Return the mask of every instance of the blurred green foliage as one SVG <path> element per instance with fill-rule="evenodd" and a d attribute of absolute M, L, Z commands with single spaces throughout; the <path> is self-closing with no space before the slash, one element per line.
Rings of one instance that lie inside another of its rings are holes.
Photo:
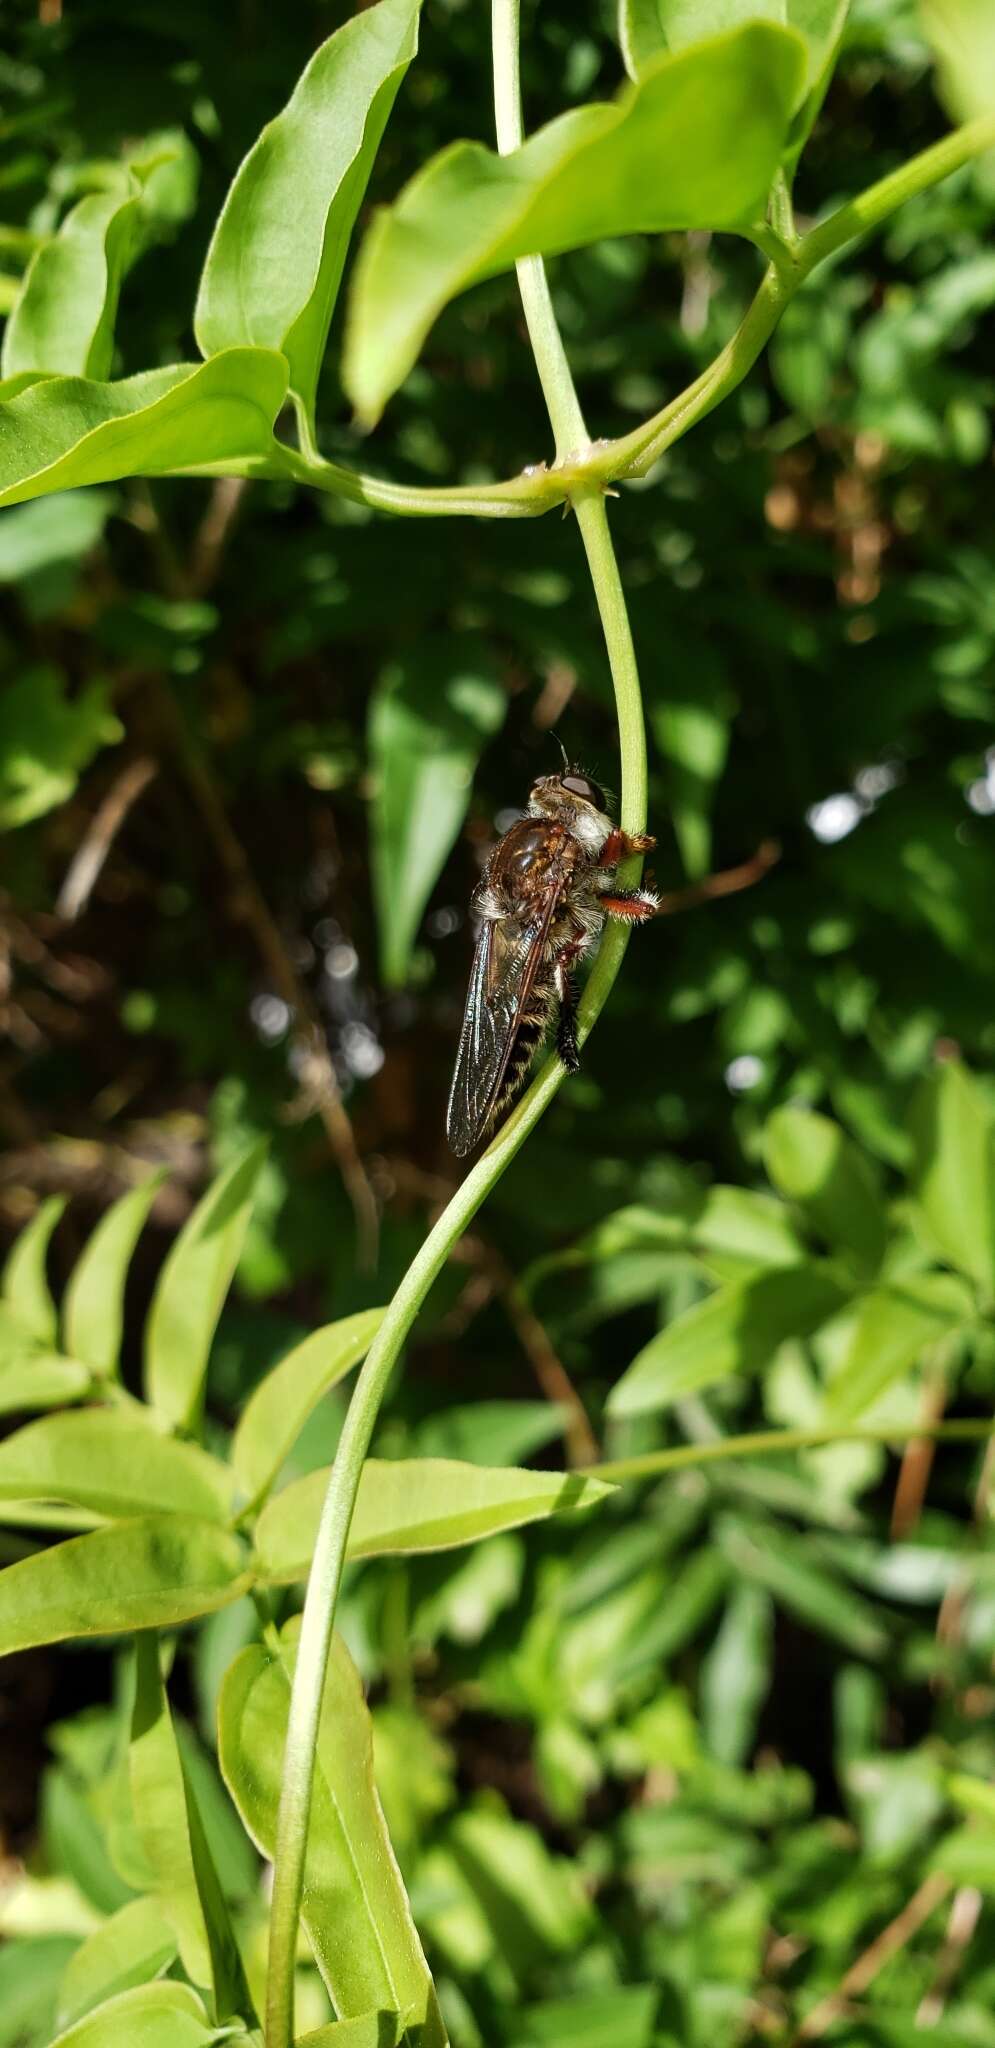
<path fill-rule="evenodd" d="M 375 1443 L 377 1454 L 556 1464 L 561 1436 L 578 1451 L 571 1383 L 606 1454 L 620 1458 L 767 1427 L 990 1413 L 993 1394 L 991 1180 L 995 587 L 991 455 L 994 166 L 984 159 L 909 204 L 879 237 L 811 279 L 747 383 L 612 509 L 646 696 L 658 884 L 670 893 L 780 848 L 737 893 L 711 894 L 639 936 L 586 1056 L 432 1295 Z M 576 536 L 567 522 L 391 521 L 289 484 L 126 483 L 0 513 L 0 922 L 9 978 L 0 983 L 0 1217 L 11 1240 L 52 1190 L 74 1195 L 52 1238 L 49 1270 L 63 1283 L 92 1224 L 151 1165 L 170 1167 L 128 1282 L 124 1354 L 131 1384 L 157 1266 L 207 1172 L 270 1138 L 237 1275 L 211 1354 L 207 1440 L 219 1448 L 254 1386 L 310 1329 L 388 1299 L 452 1175 L 441 1124 L 469 957 L 466 904 L 495 824 L 557 758 L 550 729 L 609 786 L 615 773 L 610 681 Z M 892 1953 L 819 2023 L 847 2048 L 904 2048 L 927 2022 L 940 2048 L 995 2048 L 995 1850 L 991 1793 L 995 1587 L 983 1461 L 971 1445 L 892 1460 L 878 1444 L 843 1443 L 788 1459 L 719 1461 L 621 1490 L 588 1524 L 502 1532 L 467 1550 L 353 1566 L 342 1625 L 372 1697 L 378 1779 L 392 1837 L 457 2048 L 713 2048 L 758 2034 L 785 2042 L 912 1901 Z M 0 305 L 73 207 L 141 187 L 121 279 L 113 375 L 189 360 L 199 266 L 235 166 L 345 9 L 82 0 L 62 13 L 16 1 L 0 36 Z M 31 1872 L 0 1918 L 0 2048 L 48 2042 L 68 1956 L 148 1881 L 125 1782 L 131 1682 L 124 1658 L 33 1650 L 8 1667 L 4 1832 Z M 555 300 L 593 433 L 624 433 L 705 366 L 748 304 L 759 260 L 745 241 L 669 235 L 601 242 L 556 261 Z M 323 452 L 422 485 L 504 476 L 548 456 L 548 431 L 510 275 L 450 304 L 373 441 L 359 443 L 328 351 L 316 405 Z M 803 158 L 799 214 L 844 198 L 944 132 L 917 11 L 907 0 L 854 0 L 841 63 Z M 420 48 L 378 154 L 369 197 L 382 202 L 447 141 L 492 135 L 487 37 L 476 9 L 427 0 Z M 258 1874 L 213 1761 L 221 1676 L 258 1627 L 240 1600 L 180 1649 L 173 1693 L 215 1865 L 259 1984 L 266 1918 Z M 530 127 L 617 85 L 622 70 L 607 6 L 526 8 L 522 72 Z M 364 1269 L 304 1021 L 317 1017 L 382 1215 L 377 1269 Z M 329 1463 L 344 1410 L 337 1388 L 314 1410 L 283 1471 L 296 1480 Z M 681 1329 L 712 1315 L 711 1371 L 680 1380 Z M 810 1316 L 777 1304 L 802 1246 L 822 1291 Z M 299 2027 L 328 2019 L 318 1974 L 302 1962 Z M 63 907 L 83 849 L 101 855 L 76 917 Z M 653 1400 L 605 1403 L 634 1360 Z M 751 1373 L 728 1346 L 750 1289 Z M 169 1968 L 170 1944 L 149 1924 L 144 1953 Z M 51 1404 L 80 1393 L 64 1360 Z M 4 1562 L 30 1549 L 11 1522 Z"/>

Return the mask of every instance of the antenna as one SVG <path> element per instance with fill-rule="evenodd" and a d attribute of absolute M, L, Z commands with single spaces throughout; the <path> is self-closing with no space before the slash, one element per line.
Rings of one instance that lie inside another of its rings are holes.
<path fill-rule="evenodd" d="M 564 772 L 569 771 L 571 765 L 569 757 L 560 737 L 558 733 L 553 729 L 549 728 L 551 737 L 555 740 L 561 751 Z"/>

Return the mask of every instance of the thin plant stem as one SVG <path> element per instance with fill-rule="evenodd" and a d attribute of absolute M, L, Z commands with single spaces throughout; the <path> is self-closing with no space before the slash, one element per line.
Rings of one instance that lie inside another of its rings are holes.
<path fill-rule="evenodd" d="M 382 1402 L 407 1335 L 431 1286 L 463 1232 L 556 1093 L 566 1070 L 553 1056 L 470 1172 L 425 1240 L 399 1286 L 370 1349 L 350 1401 L 321 1514 L 306 1594 L 290 1702 L 277 1831 L 271 1908 L 266 2048 L 290 2048 L 293 2036 L 294 1967 L 321 1702 L 350 1525 L 363 1466 Z M 602 620 L 615 692 L 622 782 L 621 823 L 635 834 L 645 829 L 647 788 L 645 737 L 635 652 L 600 486 L 586 486 L 573 500 Z M 585 431 L 540 260 L 526 270 L 526 318 L 560 452 Z M 518 0 L 494 0 L 495 98 L 502 135 L 509 135 L 518 101 Z M 606 931 L 578 1011 L 578 1041 L 584 1043 L 617 977 L 630 931 L 617 923 Z"/>
<path fill-rule="evenodd" d="M 621 1483 L 653 1478 L 673 1471 L 740 1458 L 805 1450 L 846 1442 L 898 1445 L 923 1439 L 944 1442 L 986 1442 L 995 1438 L 995 1421 L 966 1418 L 947 1422 L 920 1420 L 907 1425 L 877 1426 L 842 1425 L 813 1429 L 780 1429 L 720 1438 L 710 1442 L 672 1447 L 582 1467 L 585 1476 Z"/>

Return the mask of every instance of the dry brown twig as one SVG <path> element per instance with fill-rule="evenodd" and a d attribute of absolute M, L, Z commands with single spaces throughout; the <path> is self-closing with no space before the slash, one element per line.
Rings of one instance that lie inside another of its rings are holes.
<path fill-rule="evenodd" d="M 916 1934 L 949 1893 L 952 1881 L 941 1872 L 933 1872 L 924 1880 L 897 1915 L 893 1918 L 843 1976 L 835 1990 L 820 2001 L 804 2018 L 793 2037 L 790 2048 L 798 2048 L 798 2044 L 821 2037 L 835 2020 L 845 2013 L 851 2002 L 866 1991 L 885 1966 Z"/>
<path fill-rule="evenodd" d="M 125 766 L 98 808 L 69 866 L 56 902 L 56 915 L 70 923 L 85 911 L 94 887 L 105 864 L 115 839 L 132 807 L 158 773 L 157 765 L 149 756 L 139 756 Z"/>

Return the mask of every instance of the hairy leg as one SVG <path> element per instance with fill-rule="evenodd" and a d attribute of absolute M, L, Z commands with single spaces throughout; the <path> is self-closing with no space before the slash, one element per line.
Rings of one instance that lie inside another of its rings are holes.
<path fill-rule="evenodd" d="M 659 905 L 659 898 L 651 889 L 640 888 L 635 890 L 600 893 L 598 898 L 599 906 L 606 915 L 622 922 L 635 923 L 645 921 L 656 915 Z"/>
<path fill-rule="evenodd" d="M 622 860 L 632 854 L 646 854 L 656 846 L 655 838 L 647 834 L 630 835 L 617 826 L 611 829 L 599 855 L 599 864 L 605 867 L 613 868 Z"/>

